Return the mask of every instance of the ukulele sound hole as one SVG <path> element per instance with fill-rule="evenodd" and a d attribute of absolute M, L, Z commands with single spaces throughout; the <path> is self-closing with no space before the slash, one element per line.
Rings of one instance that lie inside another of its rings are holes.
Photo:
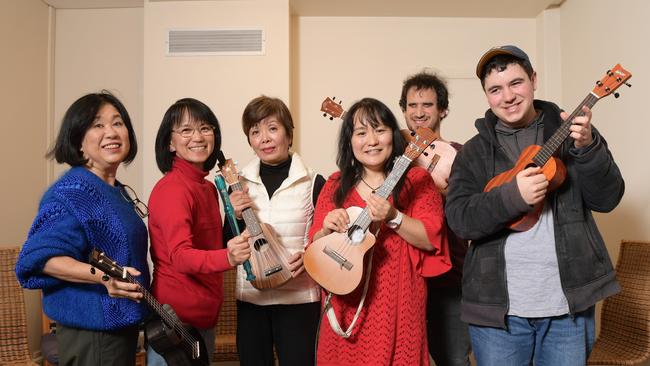
<path fill-rule="evenodd" d="M 348 229 L 347 234 L 352 244 L 360 244 L 363 240 L 365 236 L 365 234 L 363 230 L 358 226 L 354 225 Z"/>
<path fill-rule="evenodd" d="M 266 248 L 266 244 L 268 244 L 268 243 L 265 238 L 260 238 L 255 241 L 253 246 L 255 250 L 260 251 Z"/>

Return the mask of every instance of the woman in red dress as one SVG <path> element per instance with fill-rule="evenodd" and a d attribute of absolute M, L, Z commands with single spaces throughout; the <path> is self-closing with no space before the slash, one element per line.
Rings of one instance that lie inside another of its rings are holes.
<path fill-rule="evenodd" d="M 351 206 L 368 207 L 372 224 L 369 231 L 376 234 L 369 283 L 363 307 L 349 337 L 345 338 L 336 334 L 325 320 L 321 327 L 318 341 L 317 362 L 318 366 L 337 365 L 429 365 L 425 326 L 426 285 L 424 277 L 435 276 L 446 272 L 451 267 L 443 222 L 442 200 L 429 174 L 422 168 L 412 167 L 403 176 L 387 200 L 374 193 L 381 186 L 393 167 L 394 162 L 404 151 L 406 143 L 400 133 L 396 119 L 389 109 L 378 100 L 366 98 L 352 105 L 346 116 L 339 135 L 337 164 L 340 170 L 329 178 L 319 197 L 310 234 L 313 241 L 334 232 L 345 232 L 351 219 L 345 209 Z M 341 328 L 346 329 L 353 319 L 364 291 L 365 277 L 355 291 L 347 295 L 332 296 L 331 303 Z"/>

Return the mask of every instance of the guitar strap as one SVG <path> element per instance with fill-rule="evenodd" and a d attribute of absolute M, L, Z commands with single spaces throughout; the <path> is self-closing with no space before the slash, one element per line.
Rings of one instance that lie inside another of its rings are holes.
<path fill-rule="evenodd" d="M 360 312 L 363 307 L 369 284 L 369 280 L 371 276 L 372 263 L 372 259 L 374 251 L 374 246 L 370 251 L 369 258 L 366 270 L 366 278 L 364 284 L 363 292 L 356 312 L 348 328 L 344 332 L 337 318 L 331 302 L 332 293 L 330 291 L 325 299 L 324 310 L 327 315 L 329 323 L 333 331 L 338 335 L 344 338 L 349 338 L 352 333 L 352 331 L 359 316 Z"/>

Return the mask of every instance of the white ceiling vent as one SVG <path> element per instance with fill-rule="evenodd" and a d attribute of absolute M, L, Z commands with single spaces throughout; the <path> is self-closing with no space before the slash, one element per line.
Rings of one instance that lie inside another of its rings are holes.
<path fill-rule="evenodd" d="M 265 39 L 264 30 L 257 28 L 222 28 L 218 29 L 194 29 L 168 30 L 167 35 L 167 55 L 172 56 L 222 55 L 264 55 L 265 49 Z"/>

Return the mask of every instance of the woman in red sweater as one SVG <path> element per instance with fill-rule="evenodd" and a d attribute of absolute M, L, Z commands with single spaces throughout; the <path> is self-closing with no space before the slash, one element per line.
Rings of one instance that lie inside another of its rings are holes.
<path fill-rule="evenodd" d="M 442 201 L 430 175 L 422 168 L 412 167 L 403 176 L 387 200 L 375 194 L 393 168 L 394 160 L 402 154 L 406 145 L 394 116 L 386 106 L 378 100 L 366 98 L 352 105 L 346 116 L 339 135 L 337 164 L 340 170 L 329 178 L 320 194 L 310 235 L 315 240 L 335 232 L 346 232 L 351 221 L 345 209 L 352 206 L 368 207 L 372 224 L 368 230 L 376 234 L 376 242 L 373 249 L 371 269 L 365 301 L 355 326 L 347 338 L 340 336 L 327 324 L 321 325 L 317 354 L 318 366 L 337 365 L 429 365 L 425 326 L 426 284 L 424 277 L 442 274 L 451 267 L 443 223 Z M 342 329 L 346 329 L 353 319 L 364 290 L 363 279 L 360 286 L 348 295 L 331 297 L 331 304 Z"/>
<path fill-rule="evenodd" d="M 151 241 L 150 253 L 154 265 L 152 291 L 157 300 L 172 307 L 180 320 L 196 328 L 204 339 L 209 358 L 214 353 L 214 331 L 223 297 L 223 283 L 222 272 L 231 269 L 249 258 L 250 250 L 246 237 L 238 236 L 230 240 L 224 249 L 222 238 L 222 225 L 216 189 L 212 183 L 204 179 L 215 165 L 220 154 L 221 136 L 217 118 L 206 104 L 194 99 L 187 98 L 176 101 L 165 113 L 156 138 L 155 147 L 157 164 L 164 176 L 156 184 L 149 198 L 149 229 Z M 165 360 L 149 347 L 147 365 L 166 365 Z"/>

